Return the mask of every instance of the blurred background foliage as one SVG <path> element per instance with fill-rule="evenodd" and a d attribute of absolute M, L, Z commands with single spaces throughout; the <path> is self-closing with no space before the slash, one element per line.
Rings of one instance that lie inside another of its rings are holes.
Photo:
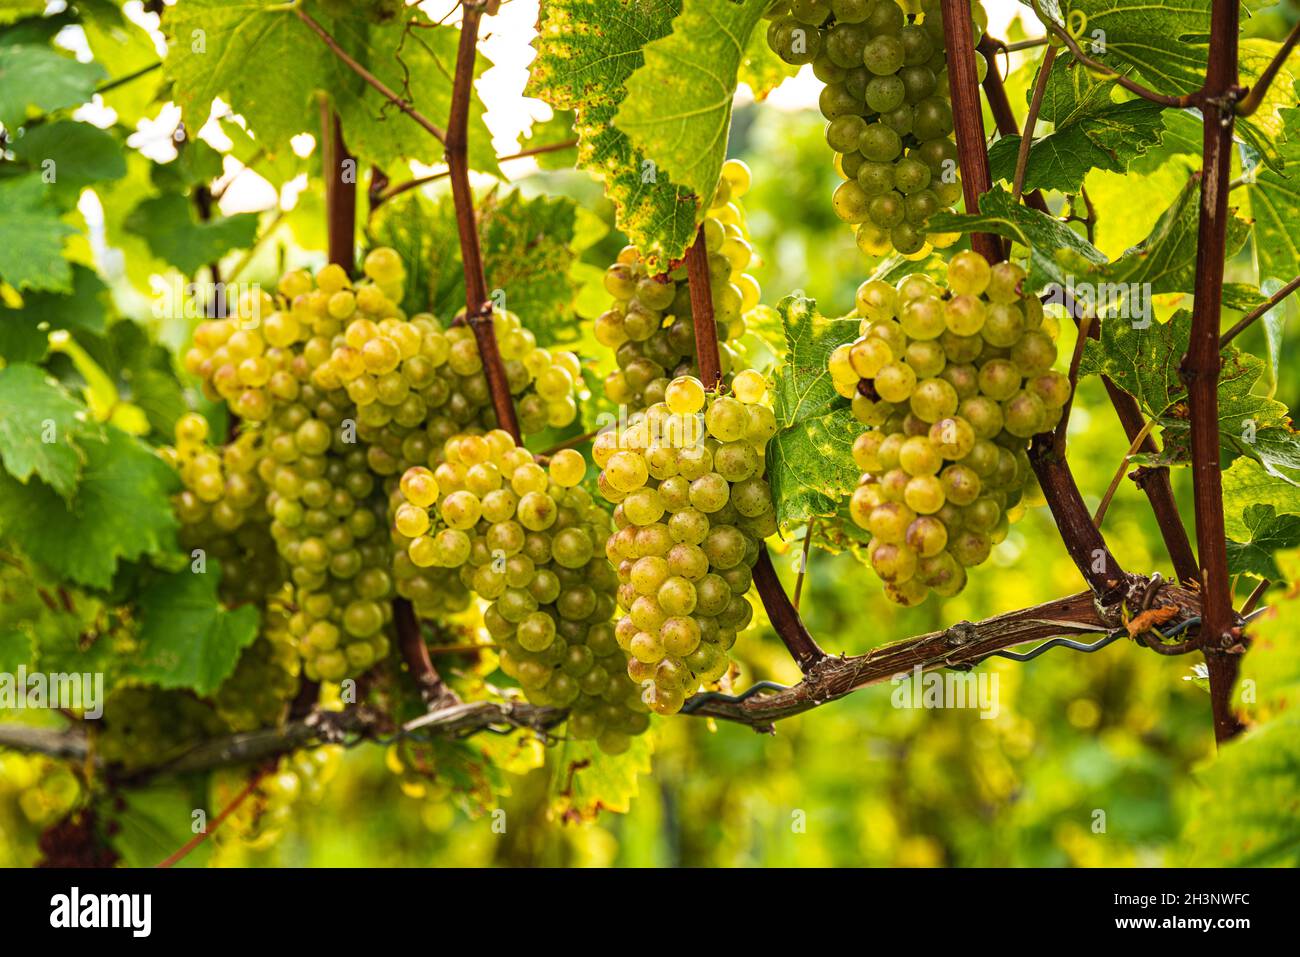
<path fill-rule="evenodd" d="M 277 843 L 260 851 L 218 841 L 187 858 L 184 865 L 326 866 L 529 865 L 728 866 L 1144 866 L 1175 863 L 1188 854 L 1180 839 L 1196 798 L 1195 770 L 1214 753 L 1209 701 L 1189 658 L 1160 657 L 1124 640 L 1093 656 L 1058 649 L 1026 665 L 997 659 L 978 667 L 998 677 L 999 713 L 986 719 L 976 710 L 917 710 L 894 708 L 888 683 L 780 723 L 773 735 L 686 717 L 655 722 L 653 772 L 641 775 L 628 813 L 603 812 L 589 821 L 561 821 L 553 810 L 550 768 L 507 775 L 499 812 L 481 811 L 446 794 L 405 794 L 379 746 L 350 749 L 320 803 L 301 802 Z M 828 203 L 835 183 L 818 111 L 749 104 L 735 113 L 730 151 L 752 167 L 755 187 L 745 200 L 766 304 L 800 289 L 831 316 L 848 312 L 868 266 Z M 822 646 L 831 653 L 857 654 L 894 640 L 1077 592 L 1084 587 L 1045 509 L 1034 509 L 960 595 L 909 609 L 888 603 L 872 575 L 851 556 L 813 551 L 799 610 Z M 1199 165 L 1198 156 L 1156 150 L 1130 178 L 1093 172 L 1087 184 L 1099 211 L 1097 245 L 1112 257 L 1142 237 Z M 1094 509 L 1129 445 L 1099 383 L 1084 381 L 1071 419 L 1069 455 L 1079 486 Z M 323 239 L 321 202 L 309 190 L 247 262 L 242 278 L 271 282 L 284 265 L 320 264 Z M 1104 529 L 1125 569 L 1173 574 L 1144 496 L 1125 481 L 1110 508 Z M 623 244 L 599 185 L 579 172 L 542 170 L 514 183 L 526 196 L 563 194 L 610 225 L 610 232 L 583 251 L 583 260 L 601 271 Z M 121 836 L 143 862 L 175 849 L 177 831 L 150 823 L 196 806 L 196 795 L 179 786 L 132 796 L 138 832 Z M 793 684 L 799 672 L 761 615 L 733 652 L 742 665 L 739 688 L 761 679 Z M 38 855 L 31 833 L 0 816 L 0 866 L 29 865 Z M 115 288 L 121 307 L 174 346 L 188 333 L 150 320 L 148 298 Z M 1293 408 L 1300 392 L 1300 352 L 1283 349 L 1275 396 Z M 149 164 L 135 158 L 126 178 L 104 205 L 127 205 L 141 192 Z M 1033 58 L 1019 55 L 1006 85 L 1018 108 L 1032 79 Z M 152 261 L 139 237 L 109 235 L 134 268 L 147 272 Z M 1279 39 L 1291 14 L 1272 12 L 1250 21 L 1249 33 Z M 776 564 L 792 590 L 800 542 L 787 542 Z M 1253 279 L 1249 244 L 1229 267 L 1228 281 Z M 1190 473 L 1174 470 L 1175 491 L 1190 517 Z M 1238 342 L 1247 351 L 1264 352 L 1258 325 Z M 1063 356 L 1074 346 L 1069 328 L 1060 342 Z M 1162 317 L 1188 303 L 1162 302 Z M 1013 23 L 1008 40 L 1024 36 Z"/>
<path fill-rule="evenodd" d="M 996 660 L 979 667 L 999 676 L 1000 714 L 986 720 L 975 710 L 907 710 L 891 705 L 892 686 L 877 686 L 778 725 L 771 737 L 734 725 L 682 718 L 656 722 L 653 774 L 642 775 L 629 814 L 602 813 L 595 822 L 561 824 L 548 815 L 548 770 L 512 777 L 501 816 L 469 816 L 451 801 L 403 797 L 376 748 L 350 752 L 323 805 L 302 808 L 280 844 L 264 853 L 237 852 L 215 863 L 306 865 L 396 864 L 400 865 L 861 866 L 1142 866 L 1171 862 L 1183 821 L 1191 773 L 1213 750 L 1208 697 L 1192 678 L 1191 658 L 1162 658 L 1125 641 L 1091 657 L 1058 649 L 1028 664 Z M 833 314 L 847 312 L 866 268 L 849 232 L 835 219 L 825 199 L 836 181 L 825 159 L 821 119 L 812 111 L 771 110 L 754 105 L 737 113 L 731 150 L 753 168 L 755 187 L 746 200 L 767 303 L 799 288 Z M 1083 586 L 1045 509 L 1035 509 L 959 596 L 906 610 L 886 601 L 870 572 L 850 556 L 813 552 L 799 610 L 826 650 L 858 655 L 879 644 L 1079 591 Z M 1086 381 L 1071 423 L 1070 459 L 1090 507 L 1095 508 L 1128 445 L 1098 381 Z M 1172 573 L 1144 496 L 1125 482 L 1105 520 L 1109 539 L 1127 569 Z M 800 675 L 773 632 L 763 625 L 748 632 L 735 651 L 745 667 L 738 686 L 764 679 L 793 684 Z M 612 212 L 589 181 L 569 173 L 541 173 L 519 184 L 526 193 L 568 194 L 612 222 Z M 1163 204 L 1126 211 L 1125 232 L 1145 236 Z M 791 589 L 800 548 L 795 540 L 777 564 Z M 593 264 L 607 262 L 620 241 L 614 233 L 585 256 Z M 1283 358 L 1282 391 L 1294 390 L 1300 357 Z M 1190 512 L 1190 474 L 1179 469 L 1174 486 Z"/>

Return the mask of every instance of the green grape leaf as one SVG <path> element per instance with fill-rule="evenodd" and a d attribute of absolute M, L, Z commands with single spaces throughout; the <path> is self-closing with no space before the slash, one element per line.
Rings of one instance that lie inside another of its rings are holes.
<path fill-rule="evenodd" d="M 1167 324 L 1151 321 L 1144 326 L 1122 321 L 1102 322 L 1100 340 L 1088 341 L 1079 374 L 1104 374 L 1137 398 L 1142 409 L 1161 424 L 1164 440 L 1163 461 L 1187 462 L 1190 455 L 1190 419 L 1186 388 L 1178 371 L 1190 339 L 1191 312 L 1181 309 Z M 1224 351 L 1219 384 L 1219 428 L 1222 445 L 1233 453 L 1254 458 L 1279 477 L 1285 476 L 1281 469 L 1300 469 L 1300 435 L 1292 429 L 1286 405 L 1252 391 L 1266 369 L 1262 359 L 1231 347 Z"/>
<path fill-rule="evenodd" d="M 551 784 L 551 804 L 561 819 L 575 823 L 594 820 L 602 810 L 625 814 L 630 808 L 632 799 L 638 794 L 638 776 L 650 773 L 653 748 L 652 736 L 650 732 L 633 737 L 627 751 L 619 755 L 609 755 L 600 751 L 595 742 L 566 738 L 560 746 Z"/>
<path fill-rule="evenodd" d="M 1248 633 L 1252 641 L 1250 653 L 1243 658 L 1239 690 L 1248 681 L 1253 682 L 1253 701 L 1241 701 L 1248 709 L 1251 719 L 1265 721 L 1287 712 L 1294 714 L 1300 705 L 1300 642 L 1295 641 L 1299 598 L 1295 586 L 1300 579 L 1300 550 L 1284 549 L 1273 554 L 1277 581 L 1289 586 L 1283 591 L 1273 591 L 1267 598 L 1269 607 L 1249 624 Z"/>
<path fill-rule="evenodd" d="M 1300 714 L 1292 713 L 1260 724 L 1221 748 L 1215 761 L 1198 775 L 1199 799 L 1189 813 L 1181 844 L 1187 849 L 1188 864 L 1247 867 L 1300 867 Z"/>
<path fill-rule="evenodd" d="M 1286 163 L 1285 173 L 1261 167 L 1254 181 L 1246 189 L 1255 223 L 1254 247 L 1260 280 L 1271 278 L 1285 282 L 1300 273 L 1300 109 L 1283 110 L 1287 140 L 1281 148 L 1281 154 Z"/>
<path fill-rule="evenodd" d="M 407 269 L 403 305 L 408 314 L 431 312 L 447 323 L 456 310 L 464 305 L 464 287 L 454 210 L 449 196 L 435 203 L 413 189 L 383 204 L 371 218 L 368 229 L 373 244 L 391 247 L 399 253 Z"/>
<path fill-rule="evenodd" d="M 118 123 L 133 129 L 139 121 L 148 115 L 157 98 L 162 80 L 162 71 L 152 68 L 160 65 L 160 56 L 149 33 L 142 27 L 125 17 L 117 4 L 95 3 L 83 18 L 82 27 L 95 60 L 107 69 L 107 81 L 122 81 L 119 85 L 100 94 L 104 105 L 116 111 Z M 150 69 L 150 73 L 139 75 L 144 69 Z"/>
<path fill-rule="evenodd" d="M 96 432 L 96 428 L 85 421 L 86 408 L 41 369 L 33 365 L 17 364 L 0 369 L 0 458 L 9 474 L 25 485 L 34 473 L 66 500 L 75 489 L 86 455 L 79 440 Z"/>
<path fill-rule="evenodd" d="M 544 5 L 527 95 L 539 97 L 556 109 L 575 111 L 579 165 L 602 179 L 616 210 L 617 225 L 641 251 L 651 269 L 663 268 L 671 260 L 680 259 L 693 239 L 697 204 L 690 190 L 671 181 L 612 121 L 627 92 L 627 81 L 643 63 L 645 45 L 668 34 L 680 7 L 679 0 L 550 0 Z"/>
<path fill-rule="evenodd" d="M 254 213 L 240 213 L 229 216 L 217 216 L 205 222 L 198 219 L 197 212 L 187 197 L 178 192 L 169 192 L 143 200 L 126 218 L 125 229 L 145 240 L 154 255 L 175 266 L 183 273 L 192 275 L 205 265 L 215 261 L 233 249 L 250 247 L 256 238 L 259 216 Z"/>
<path fill-rule="evenodd" d="M 1065 286 L 1078 270 L 1077 262 L 1089 263 L 1096 267 L 1104 266 L 1107 260 L 1103 254 L 1058 219 L 1015 202 L 1008 190 L 995 186 L 980 198 L 980 212 L 976 214 L 940 213 L 931 218 L 931 228 L 938 232 L 991 232 L 1010 239 L 1029 249 L 1029 286 L 1040 289 L 1050 284 Z M 1063 259 L 1074 252 L 1074 264 L 1067 266 Z"/>
<path fill-rule="evenodd" d="M 1246 507 L 1241 517 L 1250 535 L 1245 541 L 1227 540 L 1229 569 L 1232 574 L 1244 573 L 1263 579 L 1278 580 L 1281 575 L 1274 557 L 1275 552 L 1300 545 L 1300 515 L 1278 515 L 1273 505 L 1253 504 Z"/>
<path fill-rule="evenodd" d="M 1131 162 L 1159 140 L 1162 127 L 1161 107 L 1142 99 L 1113 105 L 1102 111 L 1057 127 L 1050 133 L 1031 144 L 1024 182 L 1024 190 L 1042 189 L 1076 194 L 1088 173 L 1095 169 L 1126 173 Z M 1010 183 L 1014 178 L 1021 136 L 1011 135 L 1000 138 L 988 151 L 992 178 Z"/>
<path fill-rule="evenodd" d="M 761 27 L 751 32 L 739 70 L 738 80 L 749 87 L 756 100 L 762 101 L 786 79 L 799 73 L 800 66 L 788 64 L 777 55 L 767 43 L 766 29 Z"/>
<path fill-rule="evenodd" d="M 1287 479 L 1271 473 L 1254 460 L 1243 456 L 1235 460 L 1229 469 L 1223 472 L 1222 482 L 1226 532 L 1229 538 L 1239 541 L 1248 540 L 1253 532 L 1244 519 L 1245 511 L 1254 505 L 1265 505 L 1274 509 L 1277 515 L 1300 515 L 1300 486 Z"/>
<path fill-rule="evenodd" d="M 1280 67 L 1258 108 L 1248 116 L 1238 118 L 1237 131 L 1240 139 L 1258 154 L 1268 169 L 1279 170 L 1288 162 L 1285 153 L 1287 145 L 1294 152 L 1295 140 L 1286 134 L 1284 110 L 1296 106 L 1295 85 L 1300 75 L 1300 53 L 1293 51 Z M 1242 38 L 1239 42 L 1238 62 L 1240 74 L 1239 82 L 1244 87 L 1253 87 L 1280 50 L 1281 42 L 1257 38 Z M 1249 166 L 1243 158 L 1243 166 Z"/>
<path fill-rule="evenodd" d="M 787 296 L 778 304 L 787 346 L 785 362 L 776 371 L 774 386 L 774 412 L 779 430 L 769 443 L 767 453 L 767 477 L 773 491 L 778 521 L 785 528 L 818 517 L 835 515 L 839 502 L 855 488 L 860 476 L 851 454 L 854 439 L 862 429 L 852 414 L 849 402 L 835 392 L 827 365 L 830 354 L 839 345 L 858 338 L 858 319 L 829 319 L 820 315 L 813 300 Z"/>
<path fill-rule="evenodd" d="M 47 323 L 49 328 L 103 332 L 107 316 L 108 288 L 95 271 L 79 263 L 72 263 L 71 293 L 31 292 L 23 296 L 22 308 L 16 310 L 0 305 L 0 327 L 11 321 L 25 320 L 34 323 Z"/>
<path fill-rule="evenodd" d="M 578 157 L 576 144 L 575 121 L 574 112 L 567 110 L 553 110 L 551 118 L 545 121 L 533 123 L 529 131 L 526 143 L 520 145 L 527 150 L 567 143 L 575 144 L 564 148 L 536 154 L 534 158 L 539 168 L 546 170 L 572 169 L 577 163 Z"/>
<path fill-rule="evenodd" d="M 1146 238 L 1111 263 L 1096 269 L 1068 253 L 1062 258 L 1082 269 L 1090 269 L 1089 278 L 1097 282 L 1142 289 L 1146 295 L 1174 292 L 1190 292 L 1194 290 L 1200 190 L 1199 177 L 1190 177 L 1178 197 L 1161 215 Z M 1235 215 L 1235 208 L 1230 206 L 1226 231 L 1227 257 L 1231 257 L 1241 248 L 1250 232 L 1250 224 Z"/>
<path fill-rule="evenodd" d="M 153 868 L 194 837 L 191 827 L 195 805 L 195 792 L 187 783 L 151 784 L 147 789 L 123 789 L 120 793 L 121 809 L 114 811 L 112 819 L 111 845 L 120 856 L 122 866 L 134 868 Z M 204 841 L 173 866 L 177 868 L 200 868 L 208 866 L 216 842 Z M 220 812 L 221 807 L 208 808 L 212 816 Z"/>
<path fill-rule="evenodd" d="M 1212 0 L 1190 0 L 1154 5 L 1134 0 L 1063 0 L 1043 4 L 1043 11 L 1061 25 L 1072 24 L 1079 34 L 1079 44 L 1087 55 L 1163 94 L 1183 94 L 1199 90 L 1204 82 L 1208 56 Z M 1238 126 L 1244 139 L 1271 165 L 1277 165 L 1277 111 L 1287 98 L 1272 93 L 1258 113 L 1240 120 Z M 1280 44 L 1268 40 L 1248 39 L 1240 41 L 1241 84 L 1249 87 Z M 1279 77 L 1286 90 L 1290 88 L 1292 69 L 1288 63 Z M 1065 51 L 1061 59 L 1072 62 L 1072 55 Z M 1033 7 L 1032 0 L 1022 0 L 1027 5 Z"/>
<path fill-rule="evenodd" d="M 520 192 L 512 192 L 500 199 L 492 197 L 480 207 L 480 231 L 485 273 L 491 295 L 508 309 L 517 313 L 542 347 L 578 338 L 579 330 L 569 311 L 577 288 L 569 274 L 574 258 L 571 243 L 575 228 L 576 206 L 568 198 L 539 196 L 527 201 Z"/>
<path fill-rule="evenodd" d="M 626 133 L 635 148 L 658 164 L 659 169 L 703 200 L 714 196 L 727 148 L 733 99 L 747 46 L 769 3 L 765 0 L 719 3 L 714 0 L 684 0 L 681 13 L 673 20 L 673 32 L 644 46 L 644 62 L 627 81 L 627 93 L 614 118 L 615 127 Z"/>
<path fill-rule="evenodd" d="M 95 62 L 81 63 L 71 56 L 47 46 L 25 45 L 0 46 L 0 123 L 11 132 L 22 125 L 32 112 L 50 112 L 78 105 L 91 99 L 96 85 L 106 76 L 103 67 Z"/>
<path fill-rule="evenodd" d="M 30 666 L 34 659 L 35 650 L 31 636 L 25 632 L 17 629 L 0 629 L 0 672 L 14 674 L 20 666 Z"/>
<path fill-rule="evenodd" d="M 42 291 L 67 292 L 71 290 L 71 266 L 63 255 L 64 240 L 76 230 L 61 219 L 59 210 L 50 200 L 49 190 L 37 174 L 0 179 L 0 223 L 4 223 L 7 239 L 0 243 L 0 278 L 19 290 L 28 289 Z M 22 237 L 21 242 L 13 241 L 13 237 Z"/>
<path fill-rule="evenodd" d="M 220 96 L 248 121 L 249 125 L 271 153 L 289 149 L 289 139 L 306 130 L 319 131 L 320 111 L 313 101 L 317 91 L 326 89 L 333 74 L 332 53 L 293 12 L 293 5 L 273 0 L 189 0 L 169 10 L 161 23 L 170 43 L 163 70 L 171 86 L 171 97 L 181 108 L 183 121 L 189 130 L 198 130 L 207 122 L 213 101 Z M 307 3 L 304 8 L 317 15 L 315 4 Z"/>
<path fill-rule="evenodd" d="M 377 78 L 435 124 L 444 125 L 451 109 L 452 89 L 460 32 L 456 27 L 437 25 L 416 8 L 388 25 L 374 24 L 361 17 L 338 18 L 334 26 L 335 39 Z M 368 163 L 390 165 L 394 156 L 412 158 L 430 166 L 443 160 L 443 144 L 345 65 L 336 61 L 332 65 L 336 77 L 329 87 L 336 101 L 349 150 Z M 490 133 L 483 120 L 484 108 L 477 94 L 471 98 L 468 135 L 468 156 L 470 168 L 500 175 Z M 480 51 L 475 60 L 476 78 L 493 65 Z M 319 42 L 313 36 L 300 42 Z"/>
<path fill-rule="evenodd" d="M 108 588 L 118 563 L 173 548 L 176 525 L 168 496 L 179 486 L 176 474 L 151 449 L 116 428 L 108 427 L 106 441 L 85 443 L 86 463 L 72 502 L 66 504 L 52 488 L 36 481 L 24 486 L 8 475 L 0 475 L 0 530 L 29 557 L 76 583 L 102 589 Z"/>
<path fill-rule="evenodd" d="M 981 197 L 979 215 L 940 214 L 931 221 L 935 230 L 963 232 L 990 231 L 1029 248 L 1029 283 L 1035 290 L 1054 284 L 1062 290 L 1074 290 L 1080 294 L 1090 288 L 1096 295 L 1108 290 L 1115 294 L 1116 306 L 1138 316 L 1149 316 L 1149 303 L 1140 301 L 1154 294 L 1191 291 L 1194 287 L 1199 184 L 1193 177 L 1188 182 L 1170 207 L 1161 215 L 1146 238 L 1112 262 L 1057 219 L 1014 202 L 1009 192 L 997 186 Z M 1227 248 L 1229 257 L 1241 248 L 1249 234 L 1249 224 L 1232 214 L 1227 225 Z"/>
<path fill-rule="evenodd" d="M 515 190 L 501 197 L 494 190 L 479 202 L 479 229 L 486 277 L 492 298 L 517 314 L 542 347 L 575 339 L 579 332 L 572 321 L 571 308 L 577 287 L 569 272 L 574 260 L 572 245 L 578 220 L 576 205 L 568 198 L 539 196 L 528 200 Z M 464 305 L 464 279 L 453 206 L 446 196 L 437 204 L 413 191 L 381 206 L 370 227 L 374 242 L 397 249 L 408 266 L 404 305 L 408 311 L 430 311 L 446 320 Z"/>
<path fill-rule="evenodd" d="M 174 358 L 167 348 L 151 340 L 147 329 L 141 323 L 122 321 L 113 324 L 104 335 L 78 334 L 77 341 L 112 381 L 121 399 L 142 408 L 152 429 L 166 442 L 171 441 L 176 420 L 187 411 L 188 405 L 174 369 Z"/>
<path fill-rule="evenodd" d="M 157 578 L 143 589 L 135 602 L 139 619 L 138 647 L 124 671 L 124 676 L 166 689 L 191 689 L 200 695 L 211 695 L 235 669 L 241 651 L 256 640 L 260 616 L 252 604 L 231 610 L 222 607 L 216 594 L 221 575 L 217 561 L 208 560 L 205 573 L 193 573 L 190 569 Z"/>
<path fill-rule="evenodd" d="M 125 176 L 127 171 L 121 143 L 110 133 L 89 124 L 70 120 L 61 120 L 30 127 L 12 146 L 17 161 L 43 176 L 45 182 L 53 184 L 58 192 L 68 194 L 75 200 L 83 186 L 96 182 L 117 180 Z"/>

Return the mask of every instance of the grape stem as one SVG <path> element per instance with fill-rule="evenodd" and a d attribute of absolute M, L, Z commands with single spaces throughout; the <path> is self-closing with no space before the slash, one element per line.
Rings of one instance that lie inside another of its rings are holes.
<path fill-rule="evenodd" d="M 252 794 L 263 779 L 274 765 L 269 763 L 253 773 L 245 786 L 219 813 L 210 826 L 206 827 L 156 866 L 161 869 L 171 867 L 182 860 L 211 836 L 224 821 L 240 807 Z"/>
<path fill-rule="evenodd" d="M 1300 22 L 1292 27 L 1286 39 L 1259 77 L 1258 81 L 1236 105 L 1237 116 L 1248 116 L 1254 113 L 1262 104 L 1269 88 L 1276 77 L 1282 65 L 1286 62 L 1300 37 Z"/>
<path fill-rule="evenodd" d="M 1049 45 L 1045 50 L 1040 66 L 1019 146 L 1012 188 L 1013 199 L 1018 203 L 1021 199 L 1028 162 L 1036 125 L 1046 87 L 1056 55 L 1056 49 Z"/>
<path fill-rule="evenodd" d="M 1189 345 L 1180 367 L 1180 376 L 1187 389 L 1191 423 L 1191 448 L 1197 549 L 1201 565 L 1203 608 L 1199 642 L 1206 659 L 1216 740 L 1220 745 L 1241 732 L 1244 727 L 1233 711 L 1231 698 L 1246 640 L 1235 620 L 1227 561 L 1220 456 L 1218 381 L 1221 367 L 1220 321 L 1226 249 L 1227 206 L 1238 85 L 1239 6 L 1235 0 L 1213 0 L 1207 70 L 1201 105 L 1203 120 L 1203 154 L 1193 312 Z"/>
<path fill-rule="evenodd" d="M 1300 276 L 1297 276 L 1277 291 L 1264 302 L 1244 316 L 1220 337 L 1219 344 L 1221 351 L 1252 324 L 1297 290 L 1300 286 Z"/>
<path fill-rule="evenodd" d="M 701 380 L 708 391 L 716 391 L 721 382 L 720 358 L 711 289 L 708 258 L 703 226 L 697 230 L 695 241 L 687 251 L 686 260 L 697 357 Z"/>
<path fill-rule="evenodd" d="M 450 173 L 447 169 L 427 176 L 417 177 L 382 189 L 376 196 L 376 206 L 408 191 L 448 177 Z M 498 163 L 574 148 L 577 144 L 576 138 L 565 141 L 537 146 L 506 155 L 495 157 Z"/>
<path fill-rule="evenodd" d="M 1020 135 L 1019 127 L 1006 92 L 1002 77 L 997 68 L 996 55 L 999 50 L 1011 51 L 1017 48 L 1016 44 L 1009 45 L 985 34 L 976 48 L 985 56 L 988 66 L 982 87 L 998 132 L 1003 137 Z M 1049 213 L 1049 209 L 1040 191 L 1036 189 L 1024 196 L 1025 205 L 1044 213 Z"/>
<path fill-rule="evenodd" d="M 355 162 L 344 145 L 340 120 L 325 97 L 321 97 L 320 104 L 322 128 L 322 173 L 325 183 L 328 220 L 328 253 L 330 262 L 340 266 L 351 276 L 355 270 L 356 191 Z M 350 168 L 352 175 L 345 175 Z"/>
<path fill-rule="evenodd" d="M 449 119 L 445 143 L 445 151 L 462 257 L 466 297 L 466 318 L 476 338 L 498 426 L 509 433 L 518 445 L 523 445 L 512 397 L 495 334 L 478 232 L 473 196 L 469 181 L 468 154 L 468 118 L 473 85 L 479 25 L 483 12 L 483 4 L 467 2 L 463 4 L 463 13 Z"/>
<path fill-rule="evenodd" d="M 1206 95 L 1205 89 L 1191 93 L 1175 96 L 1165 95 L 1149 89 L 1106 65 L 1087 56 L 1074 37 L 1054 20 L 1043 12 L 1037 0 L 1031 0 L 1031 5 L 1039 20 L 1048 31 L 1062 41 L 1077 61 L 1086 67 L 1113 79 L 1122 87 L 1140 97 L 1167 107 L 1183 108 L 1201 105 Z"/>
<path fill-rule="evenodd" d="M 1092 592 L 1083 592 L 974 623 L 960 622 L 948 628 L 885 645 L 858 656 L 821 656 L 806 668 L 803 680 L 786 690 L 733 702 L 712 698 L 683 712 L 742 724 L 769 733 L 776 721 L 820 707 L 864 687 L 911 673 L 913 669 L 968 668 L 998 650 L 1064 635 L 1111 634 L 1124 627 L 1123 609 L 1148 600 L 1150 607 L 1173 607 L 1176 613 L 1165 624 L 1167 635 L 1187 630 L 1201 614 L 1200 593 L 1154 577 L 1130 576 L 1111 602 L 1100 602 Z M 377 738 L 391 730 L 384 715 L 362 706 L 339 712 L 319 712 L 281 726 L 207 741 L 175 761 L 137 772 L 127 783 L 137 783 L 158 775 L 198 771 L 263 760 L 323 742 L 339 742 L 352 735 L 355 744 Z M 444 706 L 404 724 L 396 734 L 458 739 L 486 729 L 525 728 L 542 734 L 566 720 L 566 710 L 517 702 L 474 701 Z M 84 725 L 63 731 L 0 723 L 0 748 L 84 760 L 90 751 Z M 761 556 L 754 575 L 757 582 L 764 562 Z"/>
<path fill-rule="evenodd" d="M 969 3 L 964 0 L 941 0 L 945 50 L 947 58 L 954 128 L 958 151 L 958 162 L 966 213 L 972 215 L 979 213 L 979 198 L 991 189 L 991 178 L 985 146 L 985 136 Z M 993 264 L 1005 259 L 1000 238 L 990 232 L 971 233 L 971 247 Z"/>
<path fill-rule="evenodd" d="M 406 598 L 398 598 L 393 601 L 394 623 L 397 633 L 401 653 L 416 683 L 427 710 L 432 711 L 449 704 L 459 703 L 459 698 L 445 683 L 435 668 L 412 604 Z"/>
<path fill-rule="evenodd" d="M 753 582 L 773 627 L 802 671 L 806 674 L 827 656 L 810 634 L 782 586 L 767 548 L 762 546 L 753 569 Z"/>

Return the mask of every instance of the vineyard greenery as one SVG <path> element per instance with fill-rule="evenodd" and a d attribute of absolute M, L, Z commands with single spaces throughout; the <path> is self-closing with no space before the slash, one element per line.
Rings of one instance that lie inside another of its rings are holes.
<path fill-rule="evenodd" d="M 425 0 L 0 0 L 0 864 L 113 866 L 459 864 L 1298 865 L 1300 465 L 1291 293 L 1300 285 L 1300 24 L 1293 8 L 1227 0 L 1141 6 L 1121 0 Z M 497 132 L 509 111 L 525 116 L 514 143 Z"/>

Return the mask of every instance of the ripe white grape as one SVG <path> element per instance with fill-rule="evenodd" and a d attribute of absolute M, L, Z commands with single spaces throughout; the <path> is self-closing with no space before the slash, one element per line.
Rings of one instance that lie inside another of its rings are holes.
<path fill-rule="evenodd" d="M 857 290 L 861 337 L 836 348 L 827 363 L 836 392 L 852 399 L 853 414 L 868 427 L 853 443 L 853 460 L 864 474 L 848 505 L 852 520 L 871 535 L 868 557 L 892 600 L 912 606 L 932 591 L 946 597 L 959 593 L 967 581 L 964 569 L 983 562 L 1035 488 L 1026 452 L 1029 438 L 1055 426 L 1071 393 L 1069 377 L 1051 368 L 1058 354 L 1037 300 L 1024 292 L 1025 270 L 1006 262 L 991 267 L 975 252 L 959 252 L 949 262 L 946 288 L 921 273 L 905 277 L 894 286 L 872 279 Z"/>

